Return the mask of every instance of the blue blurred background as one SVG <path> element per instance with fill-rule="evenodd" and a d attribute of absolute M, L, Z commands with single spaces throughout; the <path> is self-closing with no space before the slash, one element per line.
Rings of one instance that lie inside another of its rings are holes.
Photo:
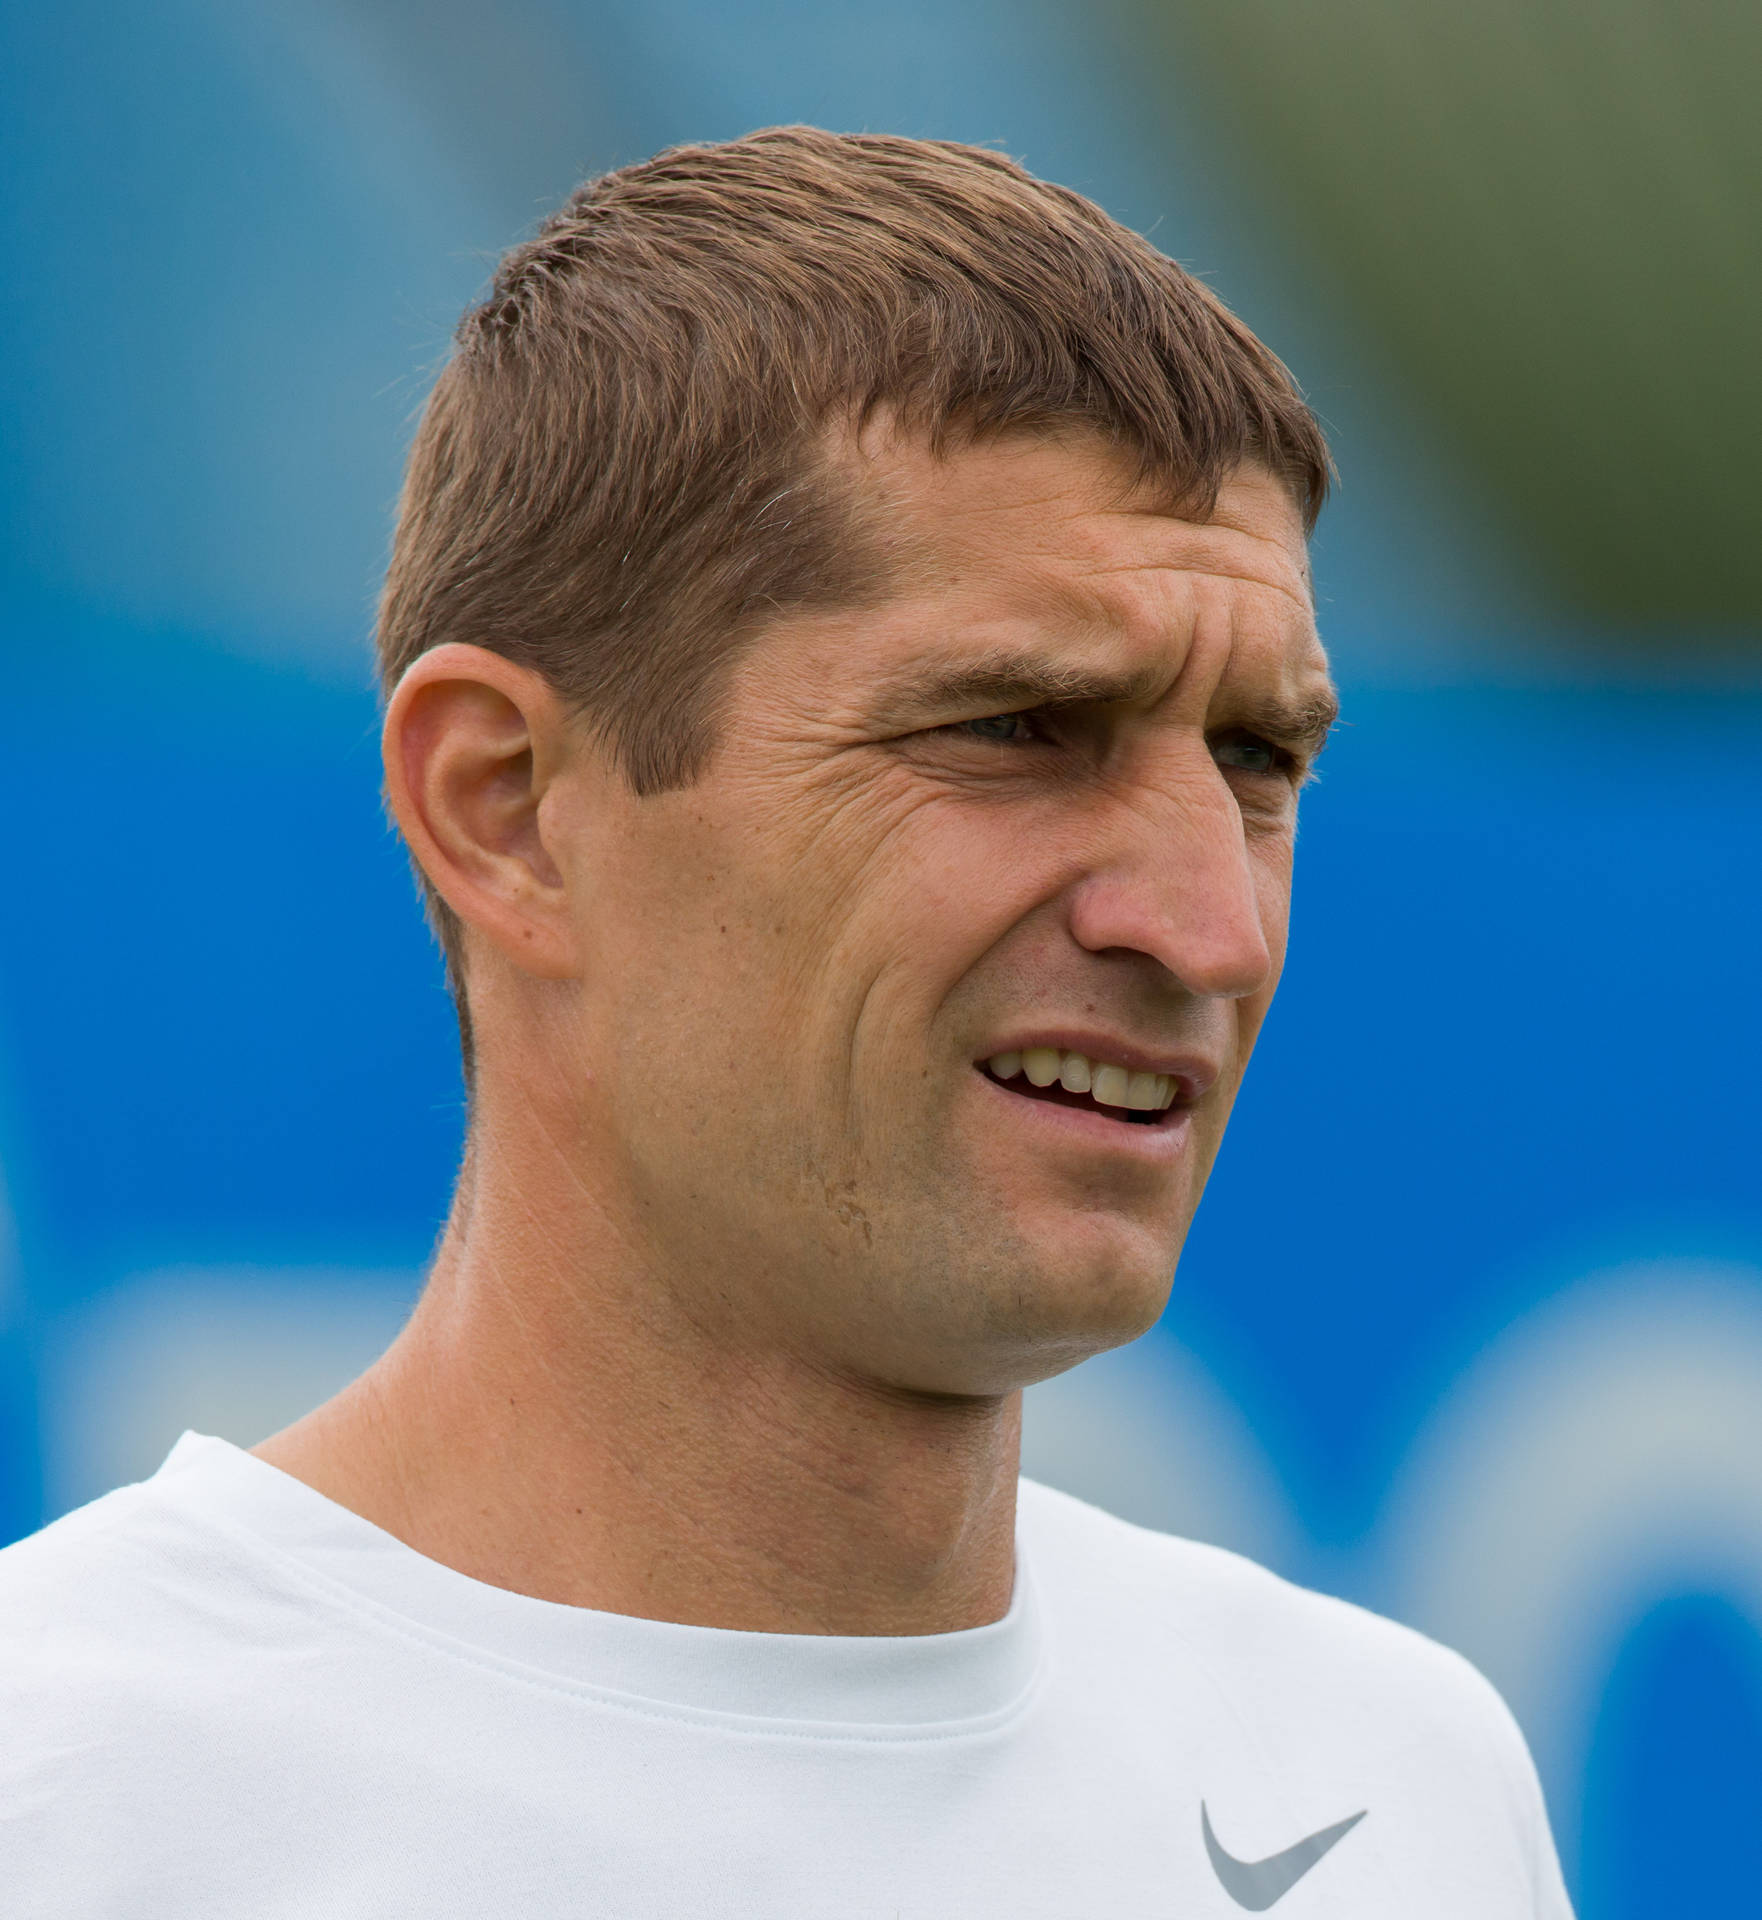
<path fill-rule="evenodd" d="M 1231 1544 L 1460 1645 L 1503 1687 L 1532 1739 L 1585 1920 L 1762 1909 L 1762 1219 L 1755 1092 L 1762 1063 L 1762 563 L 1753 450 L 1762 438 L 1755 114 L 1762 13 L 1711 4 L 1242 0 L 1236 5 L 885 0 L 858 9 L 791 0 L 167 1 L 147 10 L 68 0 L 0 20 L 3 313 L 0 799 L 10 869 L 0 933 L 0 1539 L 151 1468 L 186 1424 L 250 1443 L 341 1384 L 396 1330 L 444 1211 L 463 1114 L 449 1010 L 399 853 L 381 819 L 366 636 L 409 424 L 460 310 L 502 249 L 584 174 L 669 144 L 791 119 L 997 143 L 1103 203 L 1209 279 L 1294 366 L 1333 432 L 1343 480 L 1316 546 L 1324 618 L 1349 716 L 1307 807 L 1292 967 L 1161 1329 L 1030 1397 L 1029 1469 L 1142 1519 Z"/>

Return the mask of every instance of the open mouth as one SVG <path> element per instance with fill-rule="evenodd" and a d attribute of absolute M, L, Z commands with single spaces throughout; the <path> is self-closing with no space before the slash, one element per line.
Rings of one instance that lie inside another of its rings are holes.
<path fill-rule="evenodd" d="M 980 1063 L 980 1070 L 1015 1095 L 1089 1111 L 1104 1118 L 1126 1124 L 1155 1126 L 1169 1124 L 1184 1108 L 1181 1082 L 1173 1075 L 1137 1071 L 1067 1050 L 1033 1048 L 995 1055 Z"/>

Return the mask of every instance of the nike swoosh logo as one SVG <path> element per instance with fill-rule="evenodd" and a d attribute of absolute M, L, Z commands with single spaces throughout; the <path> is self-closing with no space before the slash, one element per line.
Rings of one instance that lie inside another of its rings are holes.
<path fill-rule="evenodd" d="M 1272 1906 L 1366 1816 L 1367 1809 L 1313 1834 L 1281 1852 L 1253 1862 L 1238 1860 L 1221 1846 L 1212 1829 L 1207 1809 L 1202 1801 L 1202 1831 L 1206 1848 L 1219 1882 L 1239 1907 L 1259 1913 Z"/>

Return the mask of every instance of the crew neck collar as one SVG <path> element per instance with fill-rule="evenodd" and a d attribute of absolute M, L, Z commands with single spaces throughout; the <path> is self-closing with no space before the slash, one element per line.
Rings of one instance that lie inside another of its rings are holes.
<path fill-rule="evenodd" d="M 300 1481 L 224 1440 L 186 1432 L 148 1486 L 187 1514 L 248 1538 L 381 1613 L 462 1650 L 545 1673 L 588 1690 L 690 1713 L 817 1729 L 833 1725 L 921 1735 L 1006 1719 L 1026 1703 L 1042 1663 L 1042 1615 L 1018 1538 L 1016 1583 L 1009 1612 L 995 1623 L 963 1631 L 917 1636 L 829 1636 L 740 1631 L 667 1622 L 544 1601 L 488 1585 L 434 1561 Z"/>

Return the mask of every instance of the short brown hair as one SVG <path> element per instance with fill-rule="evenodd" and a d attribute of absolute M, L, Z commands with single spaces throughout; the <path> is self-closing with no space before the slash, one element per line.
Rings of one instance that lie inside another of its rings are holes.
<path fill-rule="evenodd" d="M 778 611 L 847 604 L 882 590 L 881 563 L 859 527 L 850 485 L 826 456 L 828 428 L 886 408 L 939 449 L 954 436 L 1083 424 L 1116 444 L 1185 511 L 1206 513 L 1232 470 L 1254 460 L 1281 476 L 1312 527 L 1330 474 L 1323 435 L 1283 366 L 1200 282 L 1078 194 L 1037 180 L 1000 153 L 953 144 L 786 126 L 723 144 L 682 147 L 591 181 L 502 263 L 486 300 L 465 315 L 415 437 L 379 620 L 379 668 L 387 692 L 417 655 L 445 641 L 466 640 L 531 666 L 594 722 L 639 792 L 689 784 L 709 754 L 723 672 L 742 640 Z M 425 882 L 429 910 L 445 952 L 470 1066 L 458 924 Z"/>

